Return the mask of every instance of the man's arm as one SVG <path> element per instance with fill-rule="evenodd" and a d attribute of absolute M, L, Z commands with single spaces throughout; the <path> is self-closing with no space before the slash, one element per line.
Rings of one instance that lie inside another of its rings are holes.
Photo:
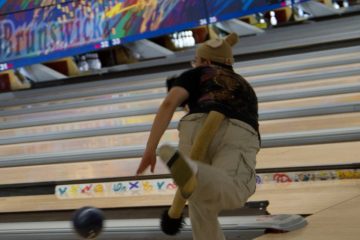
<path fill-rule="evenodd" d="M 145 151 L 140 164 L 137 171 L 137 174 L 141 174 L 148 166 L 151 166 L 151 172 L 154 172 L 156 161 L 156 150 L 162 136 L 168 127 L 174 113 L 179 106 L 189 97 L 189 93 L 185 89 L 181 87 L 172 87 L 165 99 L 163 101 L 155 117 L 150 133 L 147 143 Z"/>

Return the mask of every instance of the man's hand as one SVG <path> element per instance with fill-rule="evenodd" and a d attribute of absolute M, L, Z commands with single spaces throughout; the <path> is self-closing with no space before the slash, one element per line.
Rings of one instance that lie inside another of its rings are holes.
<path fill-rule="evenodd" d="M 136 174 L 138 175 L 142 173 L 150 166 L 151 168 L 151 172 L 154 173 L 154 171 L 156 163 L 156 151 L 154 150 L 150 150 L 146 149 L 144 153 L 140 164 L 137 170 Z"/>

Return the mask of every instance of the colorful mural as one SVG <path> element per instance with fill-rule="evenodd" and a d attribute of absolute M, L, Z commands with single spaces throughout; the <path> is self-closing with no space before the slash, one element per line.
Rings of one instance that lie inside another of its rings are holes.
<path fill-rule="evenodd" d="M 136 35 L 143 35 L 143 37 L 151 37 L 155 32 L 163 34 L 167 32 L 170 33 L 177 29 L 191 28 L 200 25 L 199 19 L 206 19 L 205 7 L 201 1 L 187 0 L 189 1 L 177 0 L 170 1 L 166 0 L 111 0 L 109 1 L 105 1 L 105 16 L 108 26 L 109 35 L 111 39 L 118 38 L 124 38 Z"/>
<path fill-rule="evenodd" d="M 258 1 L 252 0 L 211 0 L 207 1 L 189 0 L 106 0 L 76 0 L 36 0 L 32 1 L 18 0 L 0 0 L 0 71 L 46 61 L 67 56 L 71 56 L 142 39 L 150 38 L 192 28 L 210 23 L 229 19 L 252 13 L 271 10 L 291 3 L 291 1 L 271 0 L 262 0 Z"/>
<path fill-rule="evenodd" d="M 111 0 L 107 1 L 97 0 L 89 1 L 72 1 L 54 5 L 54 1 L 36 1 L 32 6 L 46 6 L 0 16 L 0 71 L 57 58 L 74 55 L 141 39 L 167 34 L 179 30 L 200 26 L 200 19 L 206 19 L 205 10 L 199 12 L 199 9 L 205 9 L 204 5 L 195 0 L 175 0 L 171 1 L 163 0 Z M 2 5 L 2 10 L 7 9 L 9 0 Z M 20 6 L 24 1 L 16 1 Z M 31 5 L 22 5 L 24 9 Z"/>
<path fill-rule="evenodd" d="M 247 15 L 258 12 L 262 12 L 267 11 L 285 6 L 287 5 L 286 1 L 282 0 L 239 0 L 230 0 L 226 1 L 220 0 L 209 0 L 207 5 L 208 9 L 209 19 L 210 22 L 214 22 L 226 20 Z"/>
<path fill-rule="evenodd" d="M 104 32 L 105 22 L 103 16 L 103 5 L 96 1 L 80 1 L 39 8 L 7 15 L 0 16 L 0 62 L 10 62 L 16 59 L 25 60 L 22 58 L 36 57 L 43 56 L 43 59 L 49 59 L 49 54 L 54 52 L 53 59 L 62 55 L 73 55 L 79 52 L 89 51 L 94 49 L 93 44 L 100 42 L 104 39 Z M 72 49 L 66 53 L 61 51 Z"/>
<path fill-rule="evenodd" d="M 59 3 L 71 2 L 75 0 L 30 0 L 32 1 L 26 0 L 0 0 L 0 14 L 8 14 L 21 11 L 37 8 L 48 6 L 55 5 Z"/>

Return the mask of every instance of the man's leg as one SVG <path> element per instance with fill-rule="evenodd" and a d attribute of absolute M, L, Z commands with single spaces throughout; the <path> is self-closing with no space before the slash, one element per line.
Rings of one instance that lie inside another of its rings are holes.
<path fill-rule="evenodd" d="M 212 239 L 221 240 L 225 239 L 217 219 L 219 211 L 223 209 L 241 207 L 245 202 L 249 195 L 246 187 L 241 184 L 237 184 L 233 177 L 229 176 L 225 170 L 213 167 L 209 165 L 195 162 L 189 159 L 180 152 L 176 151 L 176 149 L 167 145 L 165 145 L 159 148 L 159 156 L 168 166 L 176 183 L 185 197 L 189 196 L 189 208 L 194 240 L 203 240 Z M 195 179 L 196 185 L 192 184 Z"/>
<path fill-rule="evenodd" d="M 197 163 L 197 172 L 196 176 L 197 184 L 189 198 L 189 208 L 193 231 L 193 240 L 213 239 L 220 240 L 225 239 L 217 219 L 219 211 L 226 209 L 238 208 L 244 205 L 248 198 L 255 191 L 255 158 L 259 147 L 257 137 L 245 126 L 237 121 L 226 121 L 223 126 L 218 132 L 218 136 L 214 138 L 205 161 L 208 164 Z M 180 133 L 180 140 L 179 149 L 184 155 L 188 156 L 193 142 L 193 137 L 197 130 L 201 128 L 202 120 L 205 116 L 199 119 L 198 115 L 191 116 L 191 115 L 181 122 L 179 129 Z M 242 151 L 247 148 L 247 152 Z"/>
<path fill-rule="evenodd" d="M 193 240 L 225 240 L 225 237 L 221 229 L 221 227 L 218 221 L 218 212 L 211 208 L 207 208 L 201 203 L 194 201 L 190 201 L 188 205 L 189 209 L 189 213 L 191 221 L 192 229 Z"/>

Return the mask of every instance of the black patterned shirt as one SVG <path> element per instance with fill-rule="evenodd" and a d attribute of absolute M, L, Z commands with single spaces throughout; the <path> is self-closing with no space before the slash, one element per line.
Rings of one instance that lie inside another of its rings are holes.
<path fill-rule="evenodd" d="M 189 98 L 181 106 L 187 105 L 189 109 L 189 114 L 198 113 L 207 113 L 214 110 L 220 112 L 229 118 L 237 119 L 246 123 L 253 127 L 258 133 L 260 138 L 258 118 L 258 103 L 256 94 L 250 84 L 240 75 L 235 73 L 231 66 L 221 65 L 210 65 L 212 66 L 198 67 L 184 72 L 178 77 L 171 78 L 167 80 L 168 91 L 171 87 L 178 86 L 184 88 L 189 94 Z"/>

